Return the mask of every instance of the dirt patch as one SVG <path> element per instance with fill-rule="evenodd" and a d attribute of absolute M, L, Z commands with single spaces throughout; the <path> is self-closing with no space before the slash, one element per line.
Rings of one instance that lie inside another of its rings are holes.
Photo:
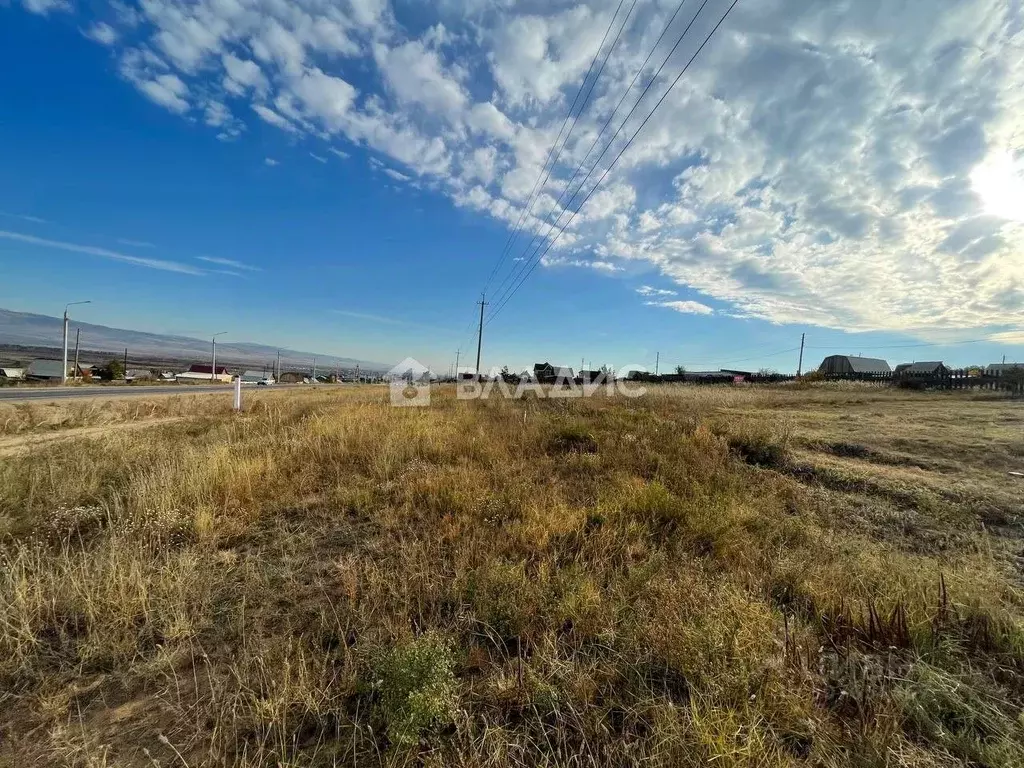
<path fill-rule="evenodd" d="M 114 430 L 121 431 L 162 425 L 182 421 L 184 416 L 162 418 L 145 421 L 121 423 L 94 427 L 74 428 L 51 433 L 38 433 L 22 434 L 0 438 L 0 458 L 5 458 L 39 449 L 70 440 L 96 438 L 109 435 Z"/>

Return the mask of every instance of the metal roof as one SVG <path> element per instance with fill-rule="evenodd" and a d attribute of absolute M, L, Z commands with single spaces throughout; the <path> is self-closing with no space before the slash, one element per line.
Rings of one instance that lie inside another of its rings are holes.
<path fill-rule="evenodd" d="M 29 377 L 59 379 L 63 377 L 62 368 L 63 364 L 61 360 L 54 360 L 38 359 L 31 362 L 25 374 Z M 74 366 L 70 365 L 66 371 L 70 372 Z"/>
<path fill-rule="evenodd" d="M 898 370 L 902 373 L 919 374 L 934 373 L 944 366 L 941 361 L 927 361 L 925 362 L 917 362 L 909 364 L 903 364 L 898 366 Z"/>
<path fill-rule="evenodd" d="M 536 374 L 543 374 L 550 369 L 550 375 L 560 379 L 570 379 L 574 378 L 574 373 L 572 367 L 567 367 L 555 366 L 546 362 L 544 363 L 538 363 L 534 365 L 534 370 Z"/>
<path fill-rule="evenodd" d="M 26 369 L 18 367 L 0 367 L 0 376 L 7 378 L 24 378 Z"/>
<path fill-rule="evenodd" d="M 876 373 L 888 373 L 892 371 L 887 361 L 881 359 L 871 358 L 849 355 L 833 355 L 825 358 L 820 367 L 823 369 L 829 367 L 829 361 L 838 360 L 846 360 L 849 364 L 851 371 L 855 373 L 863 373 L 867 374 Z"/>
<path fill-rule="evenodd" d="M 888 363 L 884 359 L 867 358 L 855 356 L 846 356 L 853 371 L 857 373 L 867 373 L 890 372 L 891 369 Z"/>

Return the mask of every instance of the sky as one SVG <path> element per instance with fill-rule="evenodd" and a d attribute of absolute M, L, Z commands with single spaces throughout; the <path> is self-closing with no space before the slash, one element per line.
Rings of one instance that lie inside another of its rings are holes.
<path fill-rule="evenodd" d="M 486 293 L 483 368 L 549 360 L 561 365 L 703 369 L 796 370 L 801 334 L 806 334 L 805 370 L 830 354 L 881 356 L 892 362 L 941 359 L 952 365 L 1024 360 L 1024 11 L 1019 0 L 743 0 L 729 0 L 177 0 L 0 0 L 0 307 L 59 316 L 68 301 L 91 300 L 71 310 L 80 321 L 146 331 L 264 343 L 389 363 L 411 356 L 440 371 L 475 360 L 479 294 Z"/>

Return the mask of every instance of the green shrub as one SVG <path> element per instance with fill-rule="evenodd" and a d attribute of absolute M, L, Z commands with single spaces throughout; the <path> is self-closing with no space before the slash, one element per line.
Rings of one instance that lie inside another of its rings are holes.
<path fill-rule="evenodd" d="M 428 634 L 386 653 L 377 666 L 376 684 L 381 696 L 380 703 L 388 737 L 393 744 L 407 746 L 415 744 L 424 731 L 434 726 L 452 722 L 456 701 L 454 666 L 455 662 L 449 641 Z"/>

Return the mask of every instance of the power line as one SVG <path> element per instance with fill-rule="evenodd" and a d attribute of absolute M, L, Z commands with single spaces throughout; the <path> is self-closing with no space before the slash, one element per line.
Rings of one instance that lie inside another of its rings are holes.
<path fill-rule="evenodd" d="M 619 160 L 632 144 L 651 118 L 660 107 L 679 81 L 728 17 L 740 0 L 734 0 L 686 64 L 639 126 L 580 204 L 571 214 L 569 218 L 556 235 L 539 255 L 530 268 L 511 292 L 491 314 L 488 322 L 492 321 L 529 277 L 546 254 L 553 246 L 600 186 Z M 709 0 L 705 0 L 703 4 L 694 17 L 695 20 Z M 638 102 L 643 100 L 643 94 Z M 628 120 L 628 116 L 623 124 Z M 572 199 L 568 202 L 572 203 Z"/>
<path fill-rule="evenodd" d="M 594 55 L 589 68 L 565 117 L 559 132 L 536 179 L 527 202 L 521 213 L 516 225 L 506 241 L 504 248 L 484 287 L 485 292 L 514 246 L 514 242 L 531 212 L 538 190 L 542 189 L 566 145 L 603 71 L 609 57 L 623 31 L 638 0 L 634 0 L 626 17 L 596 76 L 591 83 L 590 88 L 579 110 L 572 120 L 572 125 L 559 147 L 562 135 L 584 90 L 596 63 L 625 1 L 620 0 L 615 12 Z"/>
<path fill-rule="evenodd" d="M 532 261 L 529 268 L 510 292 L 503 295 L 499 305 L 492 312 L 488 322 L 494 319 L 525 282 L 600 186 L 608 175 L 676 85 L 739 1 L 734 0 L 725 13 L 641 123 L 576 209 L 572 211 L 568 220 L 562 225 L 554 238 L 550 240 L 542 252 L 535 252 L 526 263 Z M 602 159 L 645 96 L 656 81 L 661 72 L 709 1 L 704 1 L 632 108 L 567 204 L 566 209 L 570 206 Z M 560 213 L 545 234 L 545 239 L 561 217 Z"/>
<path fill-rule="evenodd" d="M 997 344 L 1000 342 L 990 339 L 977 339 L 955 342 L 938 342 L 911 344 L 889 345 L 867 345 L 863 347 L 872 350 L 891 349 L 906 349 L 926 347 L 950 347 L 980 343 L 990 343 Z M 835 349 L 844 345 L 842 341 L 835 344 L 826 346 L 808 346 L 807 349 L 824 350 Z M 851 346 L 861 346 L 855 344 Z"/>
<path fill-rule="evenodd" d="M 689 365 L 708 366 L 720 366 L 735 363 L 774 357 L 800 351 L 798 346 L 793 348 L 770 353 L 756 355 L 751 357 L 715 362 L 705 362 L 689 363 Z"/>
<path fill-rule="evenodd" d="M 631 81 L 597 135 L 567 184 L 563 188 L 553 207 L 548 213 L 548 217 L 557 210 L 565 195 L 572 187 L 573 183 L 601 140 L 637 81 L 644 71 L 687 0 L 681 0 L 642 65 L 638 68 Z M 683 40 L 708 0 L 705 0 L 663 61 L 611 139 L 570 198 L 569 203 L 576 196 L 589 179 L 625 125 L 638 107 L 649 90 L 657 80 L 667 63 Z M 497 293 L 506 285 L 510 277 L 514 280 L 520 276 L 530 260 L 536 253 L 536 249 L 530 257 L 523 260 L 518 273 L 513 276 L 515 269 L 509 273 L 496 290 Z M 564 206 L 558 214 L 553 222 L 548 221 L 548 228 L 544 235 L 546 239 L 568 206 Z M 539 228 L 521 254 L 526 255 L 538 241 Z"/>

